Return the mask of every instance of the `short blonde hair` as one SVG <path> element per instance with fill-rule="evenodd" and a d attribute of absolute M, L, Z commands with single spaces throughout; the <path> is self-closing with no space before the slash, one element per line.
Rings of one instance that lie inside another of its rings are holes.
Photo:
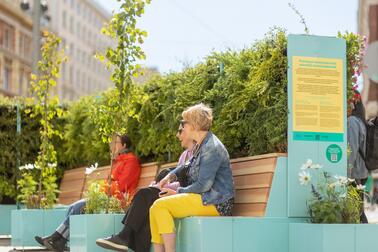
<path fill-rule="evenodd" d="M 211 129 L 213 119 L 212 110 L 211 108 L 201 103 L 196 105 L 195 105 L 188 108 L 184 111 L 183 110 L 182 116 L 184 120 L 193 125 L 193 126 L 196 130 L 200 130 L 207 131 Z"/>

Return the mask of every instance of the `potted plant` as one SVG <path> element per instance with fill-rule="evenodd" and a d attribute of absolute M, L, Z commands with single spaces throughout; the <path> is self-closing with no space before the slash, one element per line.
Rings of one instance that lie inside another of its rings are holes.
<path fill-rule="evenodd" d="M 17 181 L 18 189 L 18 200 L 25 205 L 26 209 L 12 211 L 11 222 L 12 246 L 17 247 L 34 246 L 38 245 L 34 239 L 35 234 L 44 236 L 51 233 L 54 229 L 65 216 L 65 209 L 52 209 L 56 201 L 56 195 L 58 191 L 56 172 L 57 166 L 57 161 L 56 152 L 52 143 L 53 136 L 61 136 L 60 132 L 55 129 L 52 120 L 57 117 L 61 116 L 63 112 L 59 106 L 59 99 L 50 97 L 51 90 L 56 84 L 56 79 L 58 78 L 60 65 L 64 59 L 64 51 L 59 49 L 61 39 L 47 32 L 44 35 L 44 42 L 41 49 L 42 58 L 38 63 L 38 75 L 32 75 L 31 88 L 36 101 L 32 111 L 29 111 L 31 117 L 35 117 L 39 118 L 41 143 L 39 152 L 36 161 L 32 164 L 27 164 L 20 167 L 20 176 Z"/>
<path fill-rule="evenodd" d="M 289 228 L 290 246 L 289 250 L 293 252 L 305 251 L 310 252 L 355 251 L 356 244 L 363 240 L 367 240 L 363 237 L 372 237 L 371 232 L 378 232 L 378 227 L 374 225 L 359 224 L 362 204 L 360 194 L 365 192 L 363 186 L 356 186 L 355 181 L 346 177 L 332 174 L 323 170 L 321 165 L 313 163 L 311 159 L 302 165 L 302 170 L 299 174 L 299 181 L 301 185 L 311 188 L 311 197 L 307 202 L 309 218 L 310 223 L 292 223 Z"/>
<path fill-rule="evenodd" d="M 126 210 L 129 204 L 129 199 L 127 195 L 122 195 L 119 190 L 117 183 L 112 183 L 110 187 L 107 180 L 89 182 L 88 190 L 85 192 L 86 204 L 84 211 L 85 214 L 79 215 L 74 215 L 70 217 L 70 247 L 71 251 L 96 251 L 101 250 L 95 243 L 96 239 L 109 236 L 120 231 L 123 225 L 121 222 L 124 216 Z M 94 172 L 95 169 L 86 168 L 87 172 Z"/>

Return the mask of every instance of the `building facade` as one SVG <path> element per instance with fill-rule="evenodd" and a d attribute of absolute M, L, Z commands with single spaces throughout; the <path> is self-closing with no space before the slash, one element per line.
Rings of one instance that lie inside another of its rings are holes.
<path fill-rule="evenodd" d="M 45 14 L 49 17 L 47 22 L 45 18 L 41 18 L 41 29 L 48 29 L 62 38 L 62 45 L 68 60 L 62 66 L 57 88 L 52 92 L 63 100 L 74 100 L 81 96 L 92 94 L 105 90 L 113 85 L 110 79 L 111 71 L 106 69 L 104 64 L 95 59 L 94 55 L 98 52 L 104 52 L 108 46 L 114 45 L 113 41 L 101 33 L 102 26 L 111 19 L 111 14 L 107 12 L 93 0 L 47 0 L 48 10 Z M 33 7 L 33 0 L 29 0 L 30 7 L 28 11 L 21 10 L 20 6 L 21 0 L 0 0 L 0 93 L 12 96 L 16 95 L 29 96 L 29 88 L 32 59 L 32 22 L 31 11 Z"/>
<path fill-rule="evenodd" d="M 368 40 L 368 44 L 373 42 L 378 41 L 378 0 L 359 0 L 358 21 L 358 33 L 362 35 L 367 36 Z M 378 83 L 375 82 L 369 79 L 369 78 L 365 73 L 364 78 L 364 87 L 362 93 L 363 100 L 367 107 L 367 114 L 377 114 L 378 98 Z"/>
<path fill-rule="evenodd" d="M 32 24 L 31 17 L 23 12 L 20 7 L 20 0 L 1 0 L 0 3 L 0 93 L 4 95 L 11 96 L 20 95 L 27 96 L 29 91 L 30 76 L 31 70 L 31 56 Z"/>
<path fill-rule="evenodd" d="M 72 100 L 76 99 L 81 96 L 94 93 L 105 90 L 111 86 L 110 76 L 111 72 L 107 70 L 104 64 L 95 59 L 96 52 L 104 52 L 108 46 L 112 46 L 114 43 L 111 39 L 101 33 L 102 26 L 111 19 L 111 15 L 101 7 L 93 0 L 48 0 L 49 10 L 49 15 L 51 15 L 50 28 L 52 31 L 62 38 L 62 44 L 68 57 L 68 61 L 62 65 L 61 73 L 61 77 L 58 81 L 58 85 L 57 93 L 61 99 Z"/>

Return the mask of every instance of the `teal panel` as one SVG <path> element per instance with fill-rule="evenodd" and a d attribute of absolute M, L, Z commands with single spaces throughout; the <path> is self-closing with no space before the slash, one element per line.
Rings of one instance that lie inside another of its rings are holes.
<path fill-rule="evenodd" d="M 278 157 L 275 171 L 273 176 L 272 187 L 271 187 L 265 214 L 266 217 L 288 217 L 287 210 L 287 157 Z"/>
<path fill-rule="evenodd" d="M 316 141 L 335 142 L 343 142 L 344 136 L 344 134 L 332 133 L 309 132 L 293 132 L 293 140 L 298 141 Z"/>
<path fill-rule="evenodd" d="M 21 247 L 38 246 L 38 243 L 35 241 L 34 236 L 39 234 L 43 234 L 43 218 L 44 210 L 21 209 L 23 210 L 12 210 L 11 231 L 12 238 L 11 242 L 12 246 L 17 247 Z"/>
<path fill-rule="evenodd" d="M 0 224 L 1 222 L 0 229 L 0 235 L 10 235 L 11 233 L 11 211 L 17 209 L 17 206 L 15 205 L 0 205 Z"/>
<path fill-rule="evenodd" d="M 125 215 L 123 214 L 114 214 L 114 234 L 117 234 L 118 233 L 123 229 L 124 225 L 122 222 L 123 219 Z"/>
<path fill-rule="evenodd" d="M 335 174 L 346 176 L 347 161 L 346 156 L 347 143 L 346 138 L 346 71 L 346 45 L 345 40 L 333 37 L 326 37 L 303 35 L 288 35 L 288 42 L 288 108 L 289 112 L 288 117 L 288 217 L 304 217 L 308 216 L 307 211 L 306 202 L 310 197 L 310 187 L 305 187 L 301 186 L 298 180 L 298 174 L 302 165 L 308 159 L 312 159 L 314 163 L 318 163 L 323 165 L 324 169 Z M 293 102 L 292 97 L 292 56 L 320 57 L 323 58 L 333 58 L 342 59 L 343 63 L 344 87 L 343 92 L 344 98 L 343 102 L 344 108 L 343 114 L 344 130 L 342 142 L 339 135 L 336 139 L 330 137 L 329 141 L 314 141 L 295 139 L 293 134 L 292 111 Z M 340 162 L 334 163 L 329 162 L 326 157 L 326 148 L 332 144 L 336 144 L 341 147 L 343 154 Z"/>
<path fill-rule="evenodd" d="M 62 209 L 58 209 L 44 210 L 43 222 L 44 230 L 43 229 L 44 233 L 42 234 L 37 234 L 39 235 L 46 236 L 51 235 L 62 222 L 65 218 L 67 210 L 68 209 L 64 208 Z"/>
<path fill-rule="evenodd" d="M 233 251 L 238 252 L 285 252 L 289 252 L 289 246 L 288 242 L 289 238 L 289 218 L 263 218 L 241 217 L 234 217 L 233 232 Z"/>
<path fill-rule="evenodd" d="M 92 215 L 86 214 L 82 215 L 76 215 L 70 216 L 70 250 L 72 251 L 89 252 L 108 251 L 96 245 L 95 241 L 99 238 L 107 237 L 114 234 L 115 228 L 115 219 L 113 214 L 94 214 Z"/>
<path fill-rule="evenodd" d="M 378 229 L 378 225 L 376 224 L 357 224 L 356 226 L 355 224 L 356 230 L 356 252 L 376 252 L 377 250 L 377 244 L 375 243 L 377 240 Z"/>
<path fill-rule="evenodd" d="M 289 252 L 333 252 L 337 251 L 350 252 L 355 252 L 355 225 L 337 224 L 321 224 L 299 223 L 290 223 L 289 226 Z"/>
<path fill-rule="evenodd" d="M 228 252 L 232 251 L 232 236 L 233 228 L 232 230 L 233 218 L 229 217 L 191 217 L 179 220 L 176 226 L 177 237 L 176 246 L 178 252 L 209 252 L 213 251 L 222 252 Z"/>

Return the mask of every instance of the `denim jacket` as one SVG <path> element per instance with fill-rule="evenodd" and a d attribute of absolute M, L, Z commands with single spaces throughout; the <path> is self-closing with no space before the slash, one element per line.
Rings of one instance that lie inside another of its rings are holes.
<path fill-rule="evenodd" d="M 234 197 L 234 186 L 230 162 L 229 155 L 226 149 L 219 139 L 211 132 L 208 132 L 200 148 L 198 156 L 194 156 L 188 174 L 191 184 L 186 187 L 179 187 L 177 191 L 179 193 L 194 193 L 201 194 L 203 204 L 206 205 L 211 204 L 218 205 Z M 177 176 L 184 166 L 179 166 L 171 172 Z"/>

